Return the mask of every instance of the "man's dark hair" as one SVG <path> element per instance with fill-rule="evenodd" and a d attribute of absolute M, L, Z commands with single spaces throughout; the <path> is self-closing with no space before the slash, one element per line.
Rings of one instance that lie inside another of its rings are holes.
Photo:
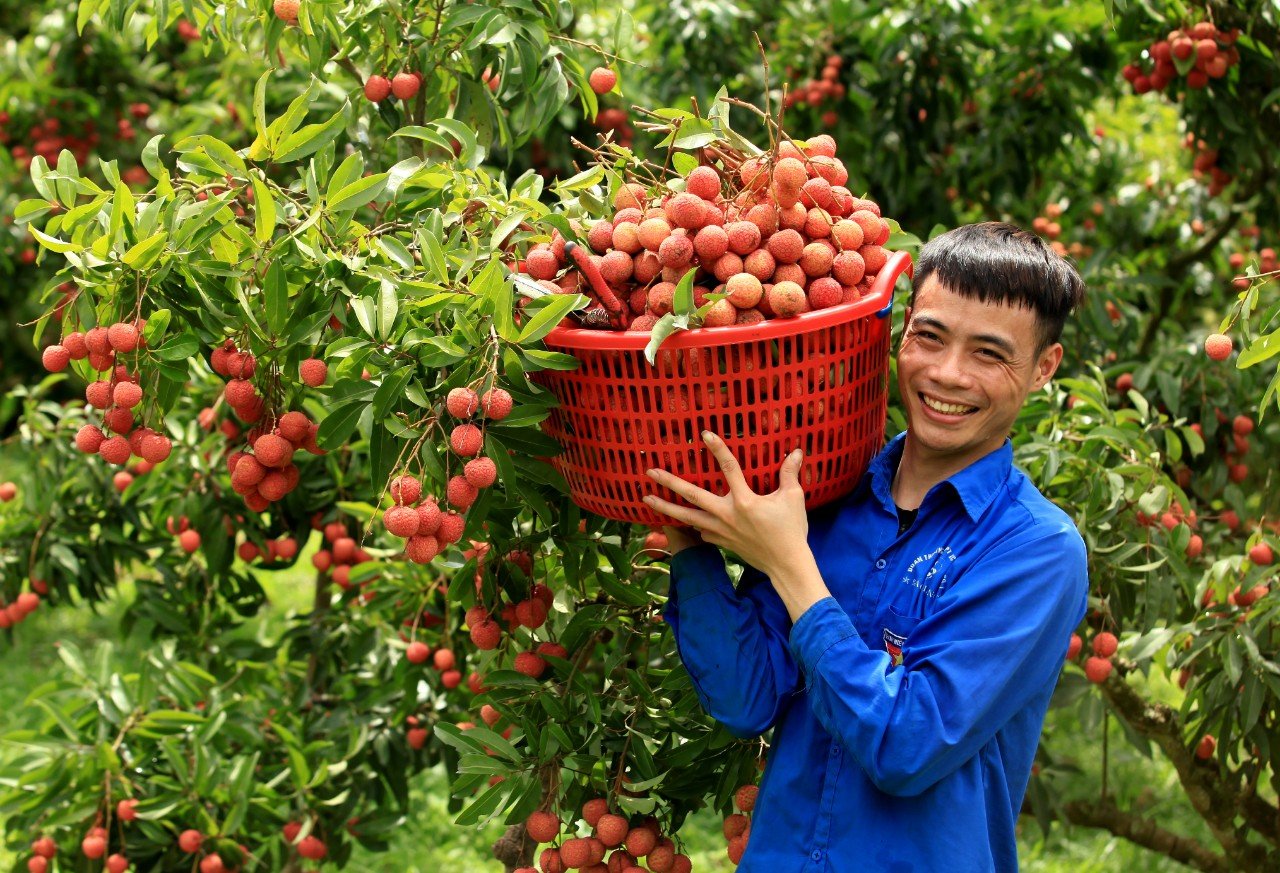
<path fill-rule="evenodd" d="M 1066 318 L 1083 300 L 1086 285 L 1072 264 L 1056 253 L 1038 236 L 1007 223 L 986 222 L 961 226 L 933 239 L 923 246 L 914 274 L 911 301 L 930 276 L 935 276 L 941 285 L 962 297 L 1031 309 L 1035 313 L 1040 331 L 1040 351 L 1058 341 Z"/>

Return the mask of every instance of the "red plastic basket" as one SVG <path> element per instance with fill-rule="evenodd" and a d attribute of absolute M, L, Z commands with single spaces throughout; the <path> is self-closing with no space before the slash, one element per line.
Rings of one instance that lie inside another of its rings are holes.
<path fill-rule="evenodd" d="M 798 446 L 805 451 L 801 480 L 809 509 L 849 494 L 881 446 L 886 415 L 891 302 L 894 286 L 901 273 L 913 271 L 909 253 L 892 254 L 867 295 L 859 301 L 756 325 L 708 328 L 676 333 L 665 341 L 653 366 L 643 356 L 649 333 L 556 328 L 545 339 L 547 348 L 575 355 L 581 364 L 575 371 L 540 371 L 533 377 L 555 395 L 560 404 L 543 423 L 544 431 L 559 442 L 564 452 L 550 460 L 568 482 L 573 501 L 585 510 L 615 520 L 653 525 L 669 524 L 672 520 L 649 509 L 640 498 L 651 493 L 684 503 L 644 475 L 647 468 L 663 468 L 717 495 L 728 492 L 722 472 L 700 436 L 707 429 L 721 436 L 737 458 L 752 489 L 760 494 L 776 490 L 781 460 Z"/>

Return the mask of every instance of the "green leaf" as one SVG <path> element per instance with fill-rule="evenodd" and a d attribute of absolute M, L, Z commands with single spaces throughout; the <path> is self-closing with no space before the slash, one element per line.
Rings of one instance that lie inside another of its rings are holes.
<path fill-rule="evenodd" d="M 369 405 L 361 400 L 342 405 L 330 411 L 324 420 L 320 422 L 317 438 L 317 442 L 322 448 L 335 449 L 343 445 L 354 431 L 361 415 Z"/>
<path fill-rule="evenodd" d="M 378 337 L 385 341 L 389 339 L 398 313 L 399 303 L 397 289 L 391 281 L 383 281 L 380 287 L 376 318 Z"/>
<path fill-rule="evenodd" d="M 254 194 L 255 218 L 255 229 L 254 238 L 261 243 L 269 241 L 273 236 L 277 220 L 277 209 L 271 194 L 270 190 L 264 181 L 255 174 L 251 178 Z"/>
<path fill-rule="evenodd" d="M 154 264 L 160 257 L 168 240 L 168 232 L 161 230 L 135 245 L 122 257 L 122 261 L 127 265 L 141 272 L 146 270 Z"/>
<path fill-rule="evenodd" d="M 331 211 L 336 212 L 354 210 L 371 202 L 383 193 L 387 186 L 387 173 L 380 173 L 358 179 L 340 190 L 330 199 L 328 204 Z"/>
<path fill-rule="evenodd" d="M 345 105 L 325 122 L 308 125 L 284 139 L 273 151 L 273 160 L 278 163 L 291 162 L 310 155 L 334 140 L 344 130 L 347 105 Z"/>
<path fill-rule="evenodd" d="M 164 361 L 173 361 L 187 359 L 198 352 L 201 344 L 197 336 L 189 330 L 170 339 L 170 340 L 154 350 L 153 354 L 158 358 Z"/>
<path fill-rule="evenodd" d="M 516 336 L 512 311 L 512 289 L 510 283 L 505 280 L 505 269 L 498 259 L 494 256 L 471 282 L 472 292 L 486 302 L 494 320 L 494 325 L 501 337 L 509 341 L 514 340 Z"/>
<path fill-rule="evenodd" d="M 449 277 L 446 257 L 442 246 L 436 235 L 426 228 L 419 228 L 417 232 L 418 243 L 423 256 L 423 266 L 428 269 L 427 278 L 435 282 L 442 283 L 447 281 Z"/>
<path fill-rule="evenodd" d="M 674 311 L 663 315 L 653 327 L 651 333 L 651 338 L 645 349 L 645 358 L 652 366 L 656 360 L 656 354 L 664 340 L 678 330 L 686 329 L 687 321 L 687 316 L 678 316 Z"/>
<path fill-rule="evenodd" d="M 244 177 L 247 172 L 247 167 L 243 159 L 228 145 L 215 137 L 207 135 L 193 135 L 185 138 L 174 144 L 174 151 L 184 156 L 190 161 L 192 157 L 205 156 L 207 161 L 197 160 L 198 165 L 206 169 L 215 168 L 222 175 Z"/>
<path fill-rule="evenodd" d="M 339 191 L 354 182 L 360 179 L 364 170 L 364 161 L 360 151 L 355 151 L 342 162 L 330 178 L 326 190 L 325 199 L 331 203 L 336 199 Z"/>
<path fill-rule="evenodd" d="M 534 313 L 525 324 L 516 340 L 517 343 L 523 345 L 539 341 L 558 325 L 569 313 L 587 307 L 589 300 L 584 295 L 571 294 L 569 295 L 549 295 L 540 301 L 547 301 L 534 311 L 532 306 L 524 308 L 525 314 Z"/>
<path fill-rule="evenodd" d="M 404 398 L 406 385 L 415 374 L 415 369 L 407 366 L 402 366 L 390 372 L 384 379 L 373 398 L 373 415 L 375 420 L 380 420 L 388 414 L 396 402 Z"/>
<path fill-rule="evenodd" d="M 1280 328 L 1264 336 L 1257 338 L 1245 349 L 1241 351 L 1237 359 L 1236 365 L 1238 369 L 1246 369 L 1271 358 L 1280 352 Z"/>
<path fill-rule="evenodd" d="M 289 290 L 284 268 L 280 259 L 273 261 L 264 278 L 263 287 L 266 299 L 267 325 L 272 333 L 278 335 L 284 327 L 289 316 Z"/>
<path fill-rule="evenodd" d="M 158 310 L 150 315 L 147 319 L 146 325 L 143 331 L 143 338 L 148 348 L 154 348 L 162 337 L 171 319 L 171 312 L 167 308 Z"/>
<path fill-rule="evenodd" d="M 30 227 L 29 232 L 39 241 L 42 246 L 57 253 L 76 252 L 82 251 L 83 247 L 70 242 L 67 242 L 47 234 L 35 227 Z"/>

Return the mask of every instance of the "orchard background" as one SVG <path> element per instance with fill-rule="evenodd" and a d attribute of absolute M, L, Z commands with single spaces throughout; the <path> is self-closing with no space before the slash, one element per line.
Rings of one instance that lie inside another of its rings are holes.
<path fill-rule="evenodd" d="M 768 150 L 771 129 L 740 103 L 767 108 L 793 138 L 834 137 L 854 195 L 874 200 L 895 223 L 889 249 L 909 248 L 956 223 L 1000 218 L 1036 229 L 1077 263 L 1091 288 L 1087 306 L 1067 329 L 1061 377 L 1029 403 L 1013 436 L 1019 464 L 1075 519 L 1090 548 L 1091 604 L 1049 715 L 1020 833 L 1026 870 L 1263 870 L 1280 868 L 1280 593 L 1276 593 L 1279 300 L 1274 281 L 1280 232 L 1280 22 L 1272 2 L 924 2 L 893 8 L 857 2 L 425 2 L 37 2 L 0 10 L 0 268 L 5 309 L 0 410 L 0 867 L 17 870 L 382 870 L 558 868 L 525 833 L 550 823 L 565 854 L 583 847 L 606 806 L 649 869 L 729 870 L 742 842 L 741 786 L 753 783 L 768 742 L 737 740 L 703 715 L 661 620 L 667 573 L 649 529 L 582 514 L 548 460 L 559 448 L 540 428 L 554 403 L 537 374 L 576 364 L 543 340 L 585 297 L 570 292 L 517 308 L 503 275 L 532 249 L 611 217 L 623 177 L 677 180 L 729 135 Z M 385 530 L 382 510 L 416 501 L 398 475 L 411 473 L 445 510 L 434 551 Z M 137 441 L 112 465 L 89 432 L 109 415 Z M 232 477 L 251 436 L 256 458 L 277 451 L 271 488 Z M 72 333 L 116 326 L 70 362 L 46 351 Z M 272 423 L 297 439 L 256 443 Z M 887 433 L 903 427 L 891 397 Z"/>

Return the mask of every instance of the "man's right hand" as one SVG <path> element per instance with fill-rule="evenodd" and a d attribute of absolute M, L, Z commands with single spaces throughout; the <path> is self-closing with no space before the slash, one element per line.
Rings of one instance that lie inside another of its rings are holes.
<path fill-rule="evenodd" d="M 668 540 L 668 550 L 673 555 L 687 548 L 704 543 L 701 535 L 696 529 L 687 527 L 675 527 L 663 525 L 663 530 Z"/>

